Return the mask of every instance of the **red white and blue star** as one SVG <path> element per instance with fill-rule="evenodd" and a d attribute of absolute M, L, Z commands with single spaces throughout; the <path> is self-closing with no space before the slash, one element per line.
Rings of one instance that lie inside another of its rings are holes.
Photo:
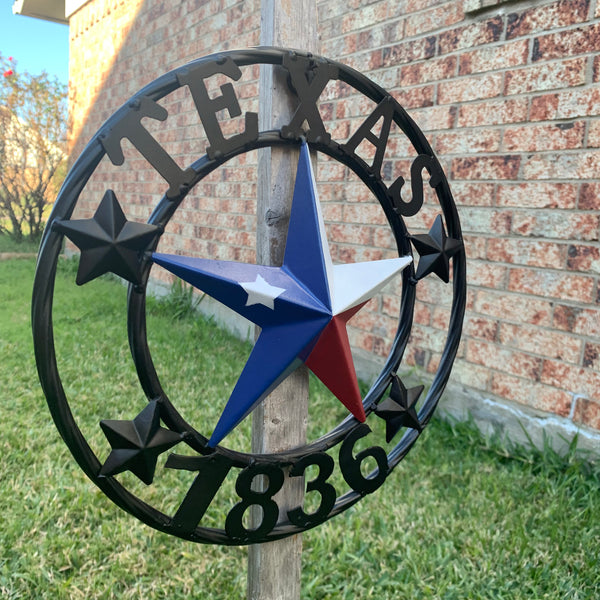
<path fill-rule="evenodd" d="M 261 332 L 208 443 L 210 447 L 216 446 L 284 379 L 302 363 L 306 364 L 361 423 L 366 419 L 345 324 L 371 298 L 412 261 L 410 256 L 351 264 L 333 265 L 330 254 L 307 145 L 303 143 L 298 164 L 283 266 L 275 267 L 153 253 L 153 261 L 261 327 Z"/>

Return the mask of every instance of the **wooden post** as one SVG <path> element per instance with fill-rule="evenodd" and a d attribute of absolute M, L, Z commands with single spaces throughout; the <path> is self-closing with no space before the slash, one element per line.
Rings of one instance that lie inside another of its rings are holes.
<path fill-rule="evenodd" d="M 294 175 L 299 154 L 288 149 L 268 148 L 260 150 L 258 160 L 258 196 L 257 263 L 278 267 L 282 264 L 294 185 Z M 302 366 L 289 377 L 254 411 L 252 449 L 256 453 L 274 453 L 305 443 L 308 409 L 308 372 Z M 302 542 L 301 534 L 271 543 L 250 546 L 248 558 L 248 600 L 300 600 L 300 586 Z M 318 53 L 317 18 L 316 0 L 261 0 L 261 45 L 300 49 Z M 292 116 L 294 105 L 289 93 L 286 75 L 272 66 L 261 67 L 259 113 L 260 130 L 278 128 L 288 123 Z M 302 503 L 304 488 L 302 478 L 288 479 L 276 498 L 282 512 Z"/>

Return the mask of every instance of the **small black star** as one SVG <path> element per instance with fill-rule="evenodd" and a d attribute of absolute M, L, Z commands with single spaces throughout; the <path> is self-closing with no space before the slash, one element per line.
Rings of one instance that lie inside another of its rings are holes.
<path fill-rule="evenodd" d="M 160 422 L 160 407 L 157 401 L 151 401 L 133 421 L 123 420 L 101 420 L 100 425 L 112 448 L 110 453 L 99 473 L 100 477 L 113 475 L 129 470 L 148 485 L 152 483 L 158 456 L 178 443 L 182 439 L 182 435 L 161 427 Z"/>
<path fill-rule="evenodd" d="M 138 223 L 127 220 L 113 191 L 107 190 L 93 217 L 89 219 L 59 221 L 55 223 L 55 228 L 65 234 L 81 251 L 76 283 L 82 285 L 105 273 L 111 272 L 135 284 L 141 284 L 141 269 L 140 254 L 149 248 L 160 233 L 160 228 L 154 225 Z"/>
<path fill-rule="evenodd" d="M 403 427 L 409 427 L 421 431 L 422 427 L 416 411 L 415 406 L 425 386 L 418 386 L 407 390 L 399 378 L 394 376 L 390 393 L 390 397 L 379 404 L 375 410 L 375 414 L 386 421 L 386 442 L 390 442 L 399 430 Z"/>
<path fill-rule="evenodd" d="M 463 246 L 463 241 L 447 237 L 444 227 L 441 215 L 438 215 L 435 220 L 428 234 L 421 234 L 409 236 L 415 248 L 418 252 L 420 256 L 416 276 L 417 279 L 421 279 L 432 272 L 439 276 L 444 282 L 448 283 L 449 279 L 449 260 L 460 251 Z"/>

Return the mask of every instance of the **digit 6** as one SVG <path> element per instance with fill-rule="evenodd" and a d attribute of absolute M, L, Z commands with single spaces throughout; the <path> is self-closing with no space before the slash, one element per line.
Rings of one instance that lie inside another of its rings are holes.
<path fill-rule="evenodd" d="M 347 435 L 341 446 L 339 454 L 339 460 L 340 466 L 344 479 L 351 488 L 362 495 L 368 494 L 373 492 L 383 484 L 388 474 L 388 467 L 387 456 L 385 452 L 381 447 L 373 446 L 360 452 L 354 457 L 352 452 L 357 441 L 370 433 L 371 429 L 365 424 L 360 424 Z M 374 476 L 370 475 L 366 477 L 361 473 L 361 463 L 368 457 L 374 457 L 378 467 L 377 472 Z"/>

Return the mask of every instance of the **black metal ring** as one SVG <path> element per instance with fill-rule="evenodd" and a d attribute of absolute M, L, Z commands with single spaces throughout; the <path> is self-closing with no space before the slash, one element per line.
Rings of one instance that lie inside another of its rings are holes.
<path fill-rule="evenodd" d="M 57 221 L 70 219 L 80 195 L 105 153 L 102 138 L 136 107 L 135 102 L 146 97 L 156 102 L 182 86 L 177 75 L 194 67 L 231 60 L 239 67 L 257 64 L 282 65 L 290 50 L 271 48 L 259 48 L 245 51 L 234 51 L 208 56 L 163 75 L 137 93 L 110 117 L 88 144 L 70 171 L 59 194 L 44 234 L 39 253 L 33 293 L 32 318 L 35 352 L 40 380 L 56 425 L 77 461 L 88 476 L 117 504 L 144 522 L 162 531 L 201 543 L 239 544 L 241 540 L 233 539 L 223 530 L 199 527 L 190 532 L 181 532 L 174 527 L 172 518 L 137 498 L 113 477 L 98 477 L 101 465 L 76 424 L 61 382 L 55 355 L 52 316 L 54 281 L 63 235 L 51 226 Z M 146 338 L 145 307 L 145 290 L 150 270 L 147 266 L 142 286 L 130 285 L 128 296 L 128 325 L 131 350 L 141 384 L 149 400 L 160 398 L 164 410 L 163 420 L 171 430 L 188 433 L 184 441 L 201 454 L 206 454 L 205 438 L 184 420 L 164 393 L 152 361 Z M 424 427 L 431 417 L 447 382 L 458 347 L 466 301 L 466 259 L 462 248 L 452 259 L 452 304 L 447 338 L 437 372 L 419 412 L 419 420 Z M 148 221 L 164 229 L 187 193 L 207 175 L 235 156 L 261 147 L 300 144 L 300 138 L 283 136 L 281 131 L 267 131 L 235 148 L 202 157 L 189 167 L 195 172 L 193 180 L 175 198 L 164 196 Z M 386 187 L 362 162 L 331 139 L 316 139 L 308 142 L 313 149 L 324 153 L 348 166 L 368 187 L 380 203 L 396 239 L 399 254 L 410 254 L 411 247 L 406 226 L 392 204 Z M 369 414 L 385 393 L 400 364 L 410 336 L 416 292 L 414 268 L 404 271 L 399 325 L 386 363 L 364 400 L 365 411 Z M 387 98 L 393 105 L 393 119 L 410 141 L 417 153 L 434 157 L 431 147 L 420 130 L 400 105 L 382 88 L 360 73 L 339 63 L 318 57 L 310 58 L 336 67 L 336 77 L 377 103 Z M 328 449 L 341 442 L 356 425 L 354 418 L 348 418 L 320 439 L 288 452 L 272 455 L 252 455 L 219 448 L 219 452 L 229 457 L 237 466 L 244 467 L 256 461 L 283 465 L 293 463 L 306 454 Z M 462 240 L 457 210 L 446 179 L 444 175 L 435 189 L 449 237 Z M 420 434 L 420 430 L 409 429 L 388 454 L 388 470 L 393 469 L 408 452 Z M 287 522 L 279 524 L 260 541 L 268 541 L 294 534 L 314 526 L 300 527 Z M 325 520 L 347 509 L 362 497 L 362 493 L 351 491 L 339 497 Z M 301 58 L 309 54 L 296 53 Z"/>

